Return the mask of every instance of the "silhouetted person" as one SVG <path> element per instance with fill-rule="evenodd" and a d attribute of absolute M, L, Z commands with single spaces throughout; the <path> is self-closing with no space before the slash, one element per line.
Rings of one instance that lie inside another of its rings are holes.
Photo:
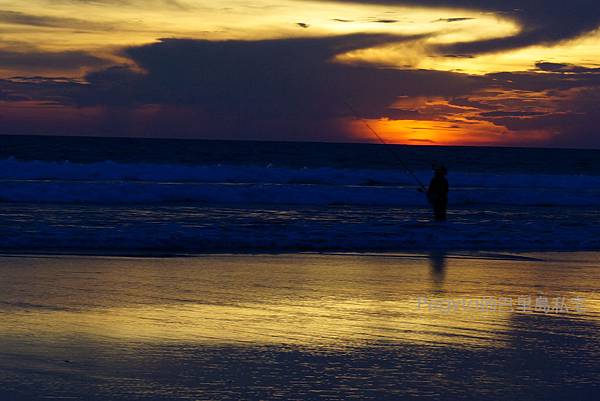
<path fill-rule="evenodd" d="M 434 172 L 434 176 L 431 181 L 427 192 L 427 196 L 433 208 L 436 221 L 445 221 L 447 217 L 447 210 L 449 186 L 446 178 L 447 170 L 443 165 L 433 165 Z"/>

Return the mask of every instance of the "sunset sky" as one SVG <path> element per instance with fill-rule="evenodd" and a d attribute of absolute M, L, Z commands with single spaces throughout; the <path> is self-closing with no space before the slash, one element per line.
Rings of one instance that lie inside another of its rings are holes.
<path fill-rule="evenodd" d="M 0 134 L 29 134 L 329 141 L 373 141 L 368 130 L 354 118 L 346 103 L 352 104 L 388 141 L 411 144 L 533 146 L 600 148 L 600 2 L 593 0 L 420 0 L 355 0 L 351 1 L 257 0 L 44 0 L 12 1 L 0 0 Z"/>

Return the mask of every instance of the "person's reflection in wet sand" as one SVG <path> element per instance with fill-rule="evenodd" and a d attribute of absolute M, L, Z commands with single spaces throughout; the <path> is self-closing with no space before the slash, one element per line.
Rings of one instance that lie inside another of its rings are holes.
<path fill-rule="evenodd" d="M 443 290 L 443 285 L 445 280 L 447 263 L 446 252 L 443 250 L 434 250 L 429 253 L 430 271 L 431 277 L 434 284 L 434 291 L 438 292 Z"/>

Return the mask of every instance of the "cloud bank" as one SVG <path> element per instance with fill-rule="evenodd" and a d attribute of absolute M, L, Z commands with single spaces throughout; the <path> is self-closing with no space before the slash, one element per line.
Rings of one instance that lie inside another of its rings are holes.
<path fill-rule="evenodd" d="M 309 140 L 353 140 L 352 114 L 345 102 L 350 102 L 365 118 L 391 125 L 397 122 L 396 130 L 426 131 L 434 126 L 457 138 L 471 129 L 491 144 L 600 147 L 600 138 L 596 128 L 600 123 L 599 99 L 600 69 L 553 61 L 533 61 L 530 71 L 493 73 L 479 76 L 446 71 L 385 68 L 370 64 L 353 65 L 336 62 L 336 57 L 347 52 L 391 44 L 412 43 L 428 39 L 427 35 L 359 34 L 340 36 L 218 41 L 168 38 L 150 44 L 123 49 L 120 55 L 131 62 L 127 65 L 111 65 L 108 61 L 84 51 L 46 52 L 34 49 L 18 50 L 13 46 L 0 50 L 0 66 L 14 69 L 45 70 L 94 69 L 79 79 L 57 79 L 26 77 L 0 80 L 0 121 L 4 133 L 30 133 L 161 136 L 177 136 L 213 138 Z M 578 0 L 566 4 L 558 1 L 425 0 L 421 1 L 355 0 L 362 3 L 475 9 L 507 16 L 517 21 L 522 30 L 513 36 L 472 42 L 439 45 L 438 52 L 464 57 L 539 44 L 552 44 L 576 38 L 597 28 L 600 21 L 600 3 Z M 25 14 L 0 12 L 0 20 L 37 26 L 76 25 L 84 22 L 72 19 L 43 19 Z M 466 18 L 442 18 L 434 22 L 460 22 Z M 414 136 L 414 142 L 430 143 L 433 139 Z M 396 19 L 379 20 L 383 25 L 395 23 Z M 173 2 L 172 7 L 186 6 Z"/>
<path fill-rule="evenodd" d="M 589 0 L 572 0 L 568 2 L 561 0 L 546 0 L 542 1 L 532 0 L 337 0 L 341 3 L 379 4 L 386 5 L 404 5 L 424 7 L 432 7 L 452 9 L 470 9 L 493 13 L 516 20 L 520 27 L 520 32 L 513 36 L 465 43 L 455 43 L 438 47 L 438 51 L 442 53 L 471 55 L 520 48 L 533 45 L 549 45 L 576 38 L 597 29 L 600 25 L 600 2 Z"/>

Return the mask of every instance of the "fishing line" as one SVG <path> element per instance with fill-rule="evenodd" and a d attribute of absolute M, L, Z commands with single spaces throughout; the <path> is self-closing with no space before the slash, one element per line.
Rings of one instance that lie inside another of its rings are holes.
<path fill-rule="evenodd" d="M 371 126 L 357 111 L 350 103 L 350 102 L 344 99 L 344 102 L 351 112 L 355 115 L 356 119 L 361 121 L 368 129 L 384 146 L 393 156 L 396 160 L 415 181 L 424 192 L 428 191 L 423 183 L 414 173 L 398 154 L 391 145 L 386 142 Z"/>

